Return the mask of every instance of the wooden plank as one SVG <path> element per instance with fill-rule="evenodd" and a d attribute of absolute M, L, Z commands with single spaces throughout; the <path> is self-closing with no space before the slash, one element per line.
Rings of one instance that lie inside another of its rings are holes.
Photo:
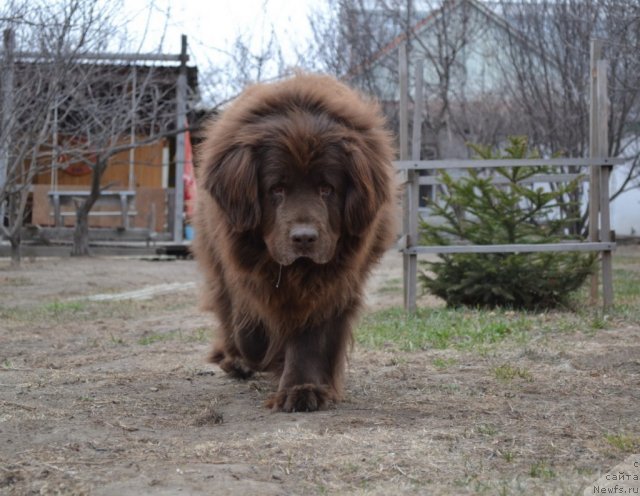
<path fill-rule="evenodd" d="M 396 171 L 396 181 L 399 186 L 404 186 L 409 180 L 409 176 L 408 178 L 409 171 L 405 169 L 401 169 Z"/>
<path fill-rule="evenodd" d="M 550 182 L 555 183 L 576 181 L 588 181 L 590 177 L 586 174 L 538 174 L 517 182 L 523 184 L 548 183 Z M 437 176 L 419 176 L 419 185 L 438 185 L 443 184 L 443 181 Z M 508 179 L 501 176 L 494 176 L 492 179 L 492 184 L 508 184 L 511 182 Z M 469 174 L 459 174 L 451 177 L 456 180 L 470 178 Z M 484 175 L 480 175 L 481 178 L 487 178 L 490 176 Z"/>
<path fill-rule="evenodd" d="M 406 161 L 408 158 L 408 66 L 406 48 L 406 44 L 402 43 L 399 48 L 399 83 L 400 89 L 399 102 L 399 147 L 400 161 Z"/>
<path fill-rule="evenodd" d="M 614 242 L 568 242 L 564 243 L 534 244 L 515 244 L 493 245 L 462 245 L 414 246 L 401 250 L 405 253 L 428 254 L 480 253 L 519 253 L 579 251 L 594 251 L 615 250 L 616 246 Z"/>
<path fill-rule="evenodd" d="M 423 60 L 419 59 L 415 62 L 414 85 L 414 104 L 412 138 L 412 157 L 415 161 L 420 159 L 421 151 L 422 127 L 424 102 L 423 93 Z M 408 170 L 408 180 L 406 187 L 408 214 L 408 230 L 404 232 L 407 236 L 407 245 L 410 247 L 418 244 L 418 227 L 419 217 L 418 213 L 419 203 L 419 176 L 417 171 Z M 405 311 L 415 312 L 417 299 L 417 284 L 418 262 L 416 253 L 405 254 L 406 272 L 407 278 L 405 286 Z"/>
<path fill-rule="evenodd" d="M 415 160 L 401 160 L 394 162 L 395 166 L 399 169 L 427 170 L 442 169 L 474 169 L 504 167 L 521 167 L 526 166 L 530 167 L 539 166 L 595 166 L 599 167 L 623 164 L 628 160 L 622 158 L 604 157 L 583 158 L 532 159 L 514 159 L 466 160 L 458 159 L 417 161 Z"/>
<path fill-rule="evenodd" d="M 411 156 L 412 160 L 420 161 L 421 151 L 422 125 L 423 118 L 422 115 L 422 111 L 424 107 L 423 90 L 423 60 L 418 58 L 415 62 L 414 87 L 414 105 L 412 133 L 412 151 Z"/>
<path fill-rule="evenodd" d="M 408 248 L 408 237 L 405 233 L 399 237 L 397 243 L 396 241 L 396 246 L 398 250 L 402 251 L 407 248 Z"/>
<path fill-rule="evenodd" d="M 607 76 L 608 68 L 608 60 L 598 60 L 596 65 L 597 77 L 597 137 L 599 155 L 608 153 L 608 122 L 609 108 Z M 601 167 L 600 172 L 600 234 L 599 238 L 601 242 L 607 242 L 611 240 L 610 223 L 610 208 L 609 189 L 610 167 Z M 602 281 L 603 309 L 608 310 L 613 304 L 613 297 L 612 254 L 611 250 L 602 250 Z"/>
<path fill-rule="evenodd" d="M 114 217 L 116 216 L 122 218 L 123 214 L 122 210 L 91 210 L 89 213 L 89 217 Z M 66 211 L 60 213 L 60 217 L 75 217 L 77 214 L 73 211 Z M 134 210 L 129 210 L 126 215 L 131 216 L 135 216 L 139 213 Z"/>
<path fill-rule="evenodd" d="M 175 194 L 174 199 L 175 205 L 173 213 L 174 217 L 173 222 L 173 227 L 174 241 L 177 243 L 182 243 L 184 234 L 183 230 L 184 226 L 184 182 L 183 178 L 185 157 L 185 144 L 186 134 L 184 131 L 176 135 L 175 166 Z M 182 35 L 181 63 L 179 75 L 177 79 L 176 100 L 176 129 L 183 129 L 187 123 L 186 103 L 187 95 L 187 76 L 186 63 L 188 59 L 187 52 L 187 40 L 186 35 Z"/>
<path fill-rule="evenodd" d="M 400 93 L 399 98 L 399 146 L 400 160 L 408 160 L 408 154 L 408 65 L 406 49 L 406 44 L 402 43 L 399 47 L 399 89 Z M 410 237 L 411 213 L 409 193 L 410 183 L 413 178 L 411 172 L 406 171 L 406 177 L 405 188 L 403 198 L 403 231 L 405 238 L 405 245 L 410 246 Z M 404 305 L 405 311 L 409 311 L 410 303 L 411 255 L 403 252 L 403 289 Z"/>
<path fill-rule="evenodd" d="M 598 75 L 596 66 L 597 62 L 601 57 L 603 41 L 598 39 L 592 39 L 590 50 L 590 96 L 589 119 L 589 157 L 595 157 L 600 154 L 600 148 L 598 144 L 598 131 L 597 84 L 597 77 Z M 590 174 L 589 195 L 589 237 L 590 241 L 595 242 L 599 240 L 599 216 L 600 194 L 599 190 L 600 176 L 600 168 L 596 166 L 591 166 Z M 598 301 L 599 283 L 598 273 L 594 272 L 591 277 L 590 286 L 590 301 L 591 305 L 596 305 Z"/>
<path fill-rule="evenodd" d="M 148 228 L 157 233 L 163 232 L 167 230 L 167 205 L 166 192 L 162 187 L 156 188 L 139 188 L 136 193 L 136 209 L 138 213 L 134 220 L 134 227 L 141 228 Z M 156 222 L 150 227 L 150 222 L 153 216 Z"/>
<path fill-rule="evenodd" d="M 90 227 L 113 227 L 118 226 L 122 228 L 129 229 L 129 217 L 137 214 L 134 207 L 136 192 L 129 190 L 108 190 L 102 192 L 95 205 L 89 213 L 90 223 Z M 64 227 L 64 218 L 75 218 L 76 214 L 74 204 L 76 199 L 85 198 L 90 194 L 90 190 L 78 190 L 60 189 L 62 190 L 49 191 L 47 194 L 53 206 L 54 225 L 57 227 Z M 112 221 L 103 222 L 99 219 L 104 219 L 111 217 L 120 217 L 120 223 Z M 70 210 L 63 210 L 62 207 L 74 207 Z M 104 209 L 109 206 L 112 210 Z M 118 210 L 113 210 L 117 205 Z"/>
<path fill-rule="evenodd" d="M 600 241 L 604 243 L 610 242 L 611 238 L 610 221 L 609 188 L 610 168 L 602 168 L 600 172 L 600 190 L 601 198 L 600 202 L 601 220 Z M 613 304 L 613 280 L 612 253 L 611 249 L 603 249 L 602 256 L 602 283 L 603 305 L 605 310 L 610 309 Z"/>
<path fill-rule="evenodd" d="M 74 57 L 79 61 L 88 61 L 92 60 L 109 61 L 129 61 L 133 62 L 137 61 L 160 62 L 178 62 L 182 60 L 183 54 L 136 53 L 104 53 L 86 52 L 84 53 L 79 53 Z M 47 56 L 47 53 L 32 51 L 19 51 L 15 53 L 16 58 L 23 59 L 41 59 Z M 187 60 L 189 58 L 187 54 Z"/>

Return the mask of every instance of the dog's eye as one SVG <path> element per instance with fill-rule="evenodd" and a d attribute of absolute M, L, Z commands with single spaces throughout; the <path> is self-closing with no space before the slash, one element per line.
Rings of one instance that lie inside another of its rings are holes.
<path fill-rule="evenodd" d="M 284 186 L 279 184 L 274 186 L 270 188 L 270 193 L 274 196 L 279 197 L 283 197 L 285 193 L 285 188 Z"/>
<path fill-rule="evenodd" d="M 319 187 L 319 193 L 321 197 L 325 198 L 331 195 L 333 191 L 333 189 L 330 185 L 324 184 Z"/>

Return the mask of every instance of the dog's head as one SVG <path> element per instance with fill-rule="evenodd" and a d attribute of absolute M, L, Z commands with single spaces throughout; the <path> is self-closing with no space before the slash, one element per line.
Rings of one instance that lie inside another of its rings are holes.
<path fill-rule="evenodd" d="M 260 233 L 273 259 L 283 265 L 289 265 L 302 257 L 319 264 L 327 263 L 333 258 L 339 239 L 345 236 L 360 236 L 374 220 L 380 207 L 390 199 L 390 149 L 386 133 L 380 129 L 354 129 L 347 120 L 328 111 L 321 100 L 315 106 L 306 101 L 302 102 L 298 95 L 284 92 L 278 107 L 259 112 L 255 111 L 229 136 L 229 143 L 222 146 L 215 144 L 208 147 L 218 153 L 204 153 L 200 180 L 203 188 L 211 194 L 225 215 L 231 229 L 237 232 L 256 231 Z M 351 103 L 362 105 L 358 98 Z"/>

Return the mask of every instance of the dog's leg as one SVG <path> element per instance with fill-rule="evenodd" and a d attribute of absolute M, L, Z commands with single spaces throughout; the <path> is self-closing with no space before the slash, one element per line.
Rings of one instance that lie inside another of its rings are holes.
<path fill-rule="evenodd" d="M 242 363 L 241 356 L 239 351 L 236 346 L 232 331 L 233 327 L 230 317 L 223 312 L 217 312 L 221 322 L 220 325 L 216 330 L 216 336 L 213 343 L 213 347 L 208 357 L 208 361 L 217 365 L 228 374 L 239 379 L 247 379 L 252 375 L 252 371 Z"/>
<path fill-rule="evenodd" d="M 261 370 L 266 353 L 269 346 L 269 338 L 262 324 L 258 324 L 254 326 L 247 326 L 235 329 L 234 338 L 235 345 L 246 362 L 254 370 Z"/>
<path fill-rule="evenodd" d="M 214 345 L 209 357 L 209 361 L 216 364 L 230 376 L 239 379 L 248 379 L 253 375 L 254 371 L 246 362 L 241 355 L 232 339 L 227 338 L 214 341 Z"/>
<path fill-rule="evenodd" d="M 343 378 L 347 348 L 351 338 L 351 319 L 349 314 L 344 313 L 318 325 L 302 330 L 287 341 L 284 359 L 284 365 L 277 392 L 267 402 L 267 406 L 273 409 L 287 412 L 302 411 L 314 411 L 326 407 L 329 402 L 341 399 Z"/>
<path fill-rule="evenodd" d="M 220 320 L 220 325 L 217 330 L 212 351 L 209 356 L 209 361 L 216 364 L 224 371 L 231 376 L 240 379 L 248 379 L 254 374 L 254 368 L 243 358 L 242 348 L 239 346 L 237 337 L 238 333 L 233 331 L 238 327 L 234 322 L 233 309 L 231 300 L 226 290 L 222 287 L 217 287 L 214 292 L 214 310 Z M 239 334 L 247 334 L 242 332 Z"/>
<path fill-rule="evenodd" d="M 269 338 L 262 324 L 246 324 L 242 326 L 236 325 L 233 331 L 229 332 L 226 327 L 221 329 L 222 339 L 216 342 L 211 357 L 211 361 L 218 364 L 227 374 L 240 379 L 246 379 L 251 377 L 255 371 L 265 370 L 263 362 L 269 345 Z"/>

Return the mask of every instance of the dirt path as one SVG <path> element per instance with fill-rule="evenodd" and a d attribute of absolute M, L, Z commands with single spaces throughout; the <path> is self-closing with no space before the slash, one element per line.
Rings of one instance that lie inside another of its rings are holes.
<path fill-rule="evenodd" d="M 212 317 L 197 312 L 195 282 L 199 277 L 193 261 L 154 262 L 120 258 L 101 258 L 88 260 L 41 259 L 16 272 L 0 261 L 0 494 L 79 494 L 116 495 L 229 494 L 235 495 L 346 494 L 582 494 L 582 489 L 630 454 L 622 443 L 640 440 L 640 328 L 633 326 L 540 334 L 524 344 L 508 340 L 484 354 L 451 350 L 408 352 L 356 348 L 349 364 L 346 401 L 331 410 L 309 414 L 271 414 L 261 406 L 274 386 L 266 376 L 247 382 L 232 381 L 216 368 L 205 363 Z M 391 253 L 372 279 L 368 301 L 373 309 L 401 304 L 400 256 Z M 504 363 L 515 364 L 530 373 L 504 382 L 495 378 L 494 369 Z M 145 290 L 155 294 L 149 299 L 87 299 L 91 296 Z M 620 447 L 610 441 L 613 435 L 620 437 Z M 421 304 L 438 304 L 426 298 Z"/>

